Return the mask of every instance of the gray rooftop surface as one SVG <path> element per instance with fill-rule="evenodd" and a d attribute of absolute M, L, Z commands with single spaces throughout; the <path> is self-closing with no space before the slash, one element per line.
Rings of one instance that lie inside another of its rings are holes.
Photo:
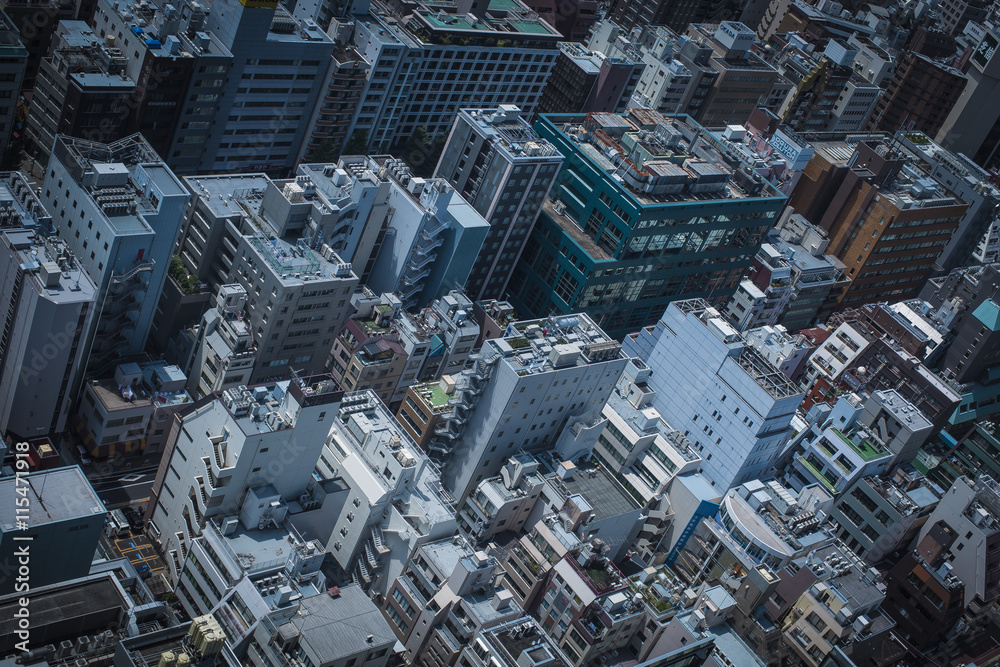
<path fill-rule="evenodd" d="M 303 599 L 299 607 L 299 611 L 290 621 L 301 634 L 301 641 L 312 649 L 316 657 L 325 664 L 367 650 L 371 647 L 394 643 L 397 639 L 380 611 L 359 586 L 352 585 L 340 588 L 340 595 L 336 598 L 323 594 Z M 372 643 L 367 640 L 369 635 L 373 636 Z"/>
<path fill-rule="evenodd" d="M 39 526 L 107 512 L 104 505 L 78 466 L 73 466 L 40 472 L 18 478 L 10 477 L 0 479 L 0 533 L 13 531 L 16 520 L 27 521 L 29 526 Z M 29 513 L 19 515 L 15 512 L 16 506 L 15 499 L 23 496 L 19 489 L 28 488 L 27 495 Z"/>
<path fill-rule="evenodd" d="M 602 468 L 577 469 L 570 479 L 560 480 L 566 488 L 570 495 L 579 494 L 583 496 L 594 510 L 594 518 L 598 520 L 621 515 L 638 509 L 640 505 L 608 471 Z"/>

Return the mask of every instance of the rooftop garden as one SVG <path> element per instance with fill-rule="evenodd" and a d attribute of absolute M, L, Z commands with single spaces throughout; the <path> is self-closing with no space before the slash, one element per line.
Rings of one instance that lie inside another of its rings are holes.
<path fill-rule="evenodd" d="M 171 258 L 168 273 L 180 288 L 184 295 L 193 295 L 200 291 L 200 280 L 186 268 L 180 256 L 175 254 Z"/>
<path fill-rule="evenodd" d="M 856 443 L 853 439 L 849 438 L 837 429 L 833 429 L 834 433 L 854 451 L 866 462 L 873 460 L 886 453 L 875 447 L 867 440 L 862 440 Z"/>
<path fill-rule="evenodd" d="M 903 132 L 903 137 L 915 145 L 929 145 L 931 142 L 927 136 L 919 132 Z"/>

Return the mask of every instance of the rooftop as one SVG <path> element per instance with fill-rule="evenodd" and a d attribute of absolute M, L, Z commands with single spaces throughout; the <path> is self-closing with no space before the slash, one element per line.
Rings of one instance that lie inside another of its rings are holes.
<path fill-rule="evenodd" d="M 607 113 L 569 114 L 543 114 L 539 122 L 548 125 L 565 144 L 621 185 L 621 189 L 643 206 L 654 206 L 762 196 L 779 197 L 783 196 L 751 169 L 752 165 L 744 157 L 726 149 L 724 144 L 687 116 L 668 116 L 649 109 L 632 109 L 625 115 Z"/>
<path fill-rule="evenodd" d="M 865 433 L 859 432 L 849 437 L 839 430 L 834 428 L 830 430 L 836 435 L 866 462 L 869 462 L 886 455 L 886 450 L 882 447 L 875 446 L 869 439 L 865 437 Z"/>
<path fill-rule="evenodd" d="M 461 113 L 470 120 L 477 131 L 488 139 L 494 141 L 494 146 L 503 151 L 512 159 L 527 158 L 537 159 L 541 157 L 562 158 L 555 147 L 536 133 L 519 109 L 512 105 L 501 105 L 495 109 L 464 109 Z"/>
<path fill-rule="evenodd" d="M 374 647 L 393 645 L 396 641 L 396 637 L 380 611 L 360 586 L 351 585 L 339 588 L 339 596 L 323 594 L 305 598 L 300 602 L 298 611 L 289 622 L 298 632 L 300 642 L 307 645 L 323 664 L 335 662 L 341 658 L 364 652 Z"/>
<path fill-rule="evenodd" d="M 501 667 L 522 667 L 525 663 L 521 660 L 522 656 L 526 651 L 531 659 L 530 664 L 545 664 L 554 667 L 570 667 L 570 662 L 543 631 L 536 621 L 528 616 L 480 632 L 480 637 L 484 640 L 501 663 Z"/>
<path fill-rule="evenodd" d="M 97 288 L 87 272 L 79 264 L 66 243 L 57 237 L 40 237 L 34 229 L 3 229 L 3 243 L 12 251 L 14 261 L 23 269 L 27 285 L 33 286 L 36 292 L 47 300 L 58 303 L 70 303 L 87 302 L 95 299 Z M 0 207 L 4 205 L 0 196 Z M 12 221 L 22 219 L 12 217 Z M 4 213 L 0 208 L 0 217 Z"/>
<path fill-rule="evenodd" d="M 576 468 L 570 477 L 562 479 L 558 473 L 553 472 L 546 475 L 546 479 L 552 484 L 567 498 L 578 494 L 582 496 L 592 508 L 594 521 L 623 515 L 638 510 L 641 506 L 636 500 L 608 470 L 600 466 L 587 465 Z"/>
<path fill-rule="evenodd" d="M 25 476 L 0 478 L 0 496 L 4 501 L 0 510 L 0 533 L 14 532 L 16 525 L 26 522 L 29 527 L 87 518 L 96 514 L 103 515 L 107 510 L 78 465 L 33 473 Z M 30 510 L 27 514 L 16 512 L 16 498 L 27 498 Z"/>
<path fill-rule="evenodd" d="M 654 433 L 664 438 L 673 450 L 677 452 L 686 462 L 693 462 L 701 459 L 688 440 L 682 433 L 668 424 L 653 407 L 637 408 L 618 392 L 614 391 L 609 398 L 606 405 L 617 413 L 639 436 Z"/>
<path fill-rule="evenodd" d="M 509 325 L 502 338 L 485 341 L 483 351 L 488 354 L 498 355 L 521 376 L 544 372 L 559 368 L 618 359 L 622 357 L 621 344 L 608 336 L 586 313 L 521 321 Z"/>
<path fill-rule="evenodd" d="M 464 14 L 458 12 L 457 4 L 446 0 L 434 0 L 430 2 L 419 3 L 406 25 L 412 36 L 427 43 L 440 43 L 441 36 L 450 35 L 474 34 L 489 35 L 497 40 L 528 36 L 548 38 L 553 43 L 562 39 L 561 34 L 541 19 L 526 6 L 512 0 L 492 1 L 484 14 L 478 16 L 472 13 Z"/>
<path fill-rule="evenodd" d="M 427 405 L 430 406 L 435 414 L 445 412 L 451 409 L 447 402 L 455 396 L 446 392 L 441 386 L 440 380 L 439 381 L 413 385 L 409 388 L 424 400 Z"/>

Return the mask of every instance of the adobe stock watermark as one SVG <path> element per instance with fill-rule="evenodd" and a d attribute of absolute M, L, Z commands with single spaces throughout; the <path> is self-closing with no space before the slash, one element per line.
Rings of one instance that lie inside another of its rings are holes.
<path fill-rule="evenodd" d="M 66 324 L 63 331 L 49 332 L 47 336 L 47 340 L 40 348 L 36 347 L 31 351 L 30 359 L 26 359 L 21 369 L 20 376 L 20 383 L 26 386 L 43 372 L 63 352 L 71 347 L 76 336 L 77 324 L 74 320 Z"/>
<path fill-rule="evenodd" d="M 32 535 L 23 534 L 12 537 L 16 543 L 13 555 L 17 565 L 14 592 L 23 594 L 17 601 L 13 615 L 16 625 L 15 634 L 18 640 L 14 646 L 21 652 L 29 651 L 31 625 L 30 620 L 30 543 L 33 539 Z M 26 533 L 30 524 L 30 499 L 28 493 L 30 488 L 27 478 L 29 471 L 29 446 L 27 442 L 18 442 L 15 446 L 15 528 L 22 533 Z"/>

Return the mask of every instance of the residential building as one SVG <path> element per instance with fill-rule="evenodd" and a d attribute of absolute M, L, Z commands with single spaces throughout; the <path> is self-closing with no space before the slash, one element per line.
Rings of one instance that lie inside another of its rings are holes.
<path fill-rule="evenodd" d="M 822 53 L 799 36 L 791 36 L 788 42 L 774 58 L 773 63 L 780 74 L 795 86 L 783 103 L 778 113 L 784 123 L 797 132 L 815 132 L 833 129 L 835 104 L 841 101 L 853 73 L 852 66 L 857 52 L 834 38 L 829 39 Z M 873 95 L 869 107 L 875 102 Z"/>
<path fill-rule="evenodd" d="M 520 453 L 511 457 L 498 476 L 482 480 L 459 508 L 456 519 L 460 533 L 475 544 L 483 545 L 491 541 L 494 536 L 506 530 L 515 535 L 520 534 L 532 516 L 546 482 L 542 474 L 539 461 L 529 454 Z M 550 487 L 549 491 L 553 497 L 556 493 Z"/>
<path fill-rule="evenodd" d="M 926 475 L 944 487 L 949 487 L 959 477 L 964 476 L 972 478 L 982 473 L 995 478 L 1000 474 L 1000 443 L 995 434 L 995 429 L 991 429 L 989 422 L 981 422 L 965 435 L 945 450 L 927 469 Z M 918 456 L 913 465 L 919 469 L 922 457 Z M 943 438 L 945 443 L 951 444 L 948 440 Z"/>
<path fill-rule="evenodd" d="M 915 296 L 931 274 L 935 261 L 949 242 L 968 208 L 968 204 L 954 195 L 950 189 L 929 173 L 914 155 L 894 149 L 888 139 L 873 138 L 856 144 L 843 141 L 815 142 L 816 152 L 790 194 L 789 204 L 810 222 L 826 229 L 830 240 L 828 251 L 842 261 L 851 280 L 840 301 L 841 308 L 885 299 L 904 300 Z"/>
<path fill-rule="evenodd" d="M 856 480 L 885 472 L 893 459 L 893 454 L 884 441 L 862 422 L 862 400 L 854 394 L 839 397 L 832 408 L 825 404 L 814 406 L 810 412 L 810 427 L 798 433 L 783 453 L 785 482 L 792 488 L 798 490 L 809 484 L 821 483 L 831 495 L 838 495 L 847 489 Z"/>
<path fill-rule="evenodd" d="M 79 467 L 72 466 L 26 474 L 10 475 L 0 479 L 0 496 L 5 500 L 0 527 L 3 563 L 18 564 L 21 547 L 27 543 L 30 554 L 30 583 L 34 591 L 48 585 L 88 575 L 98 547 L 98 540 L 105 524 L 106 508 Z M 4 594 L 24 591 L 15 587 L 19 570 L 12 565 L 0 578 L 0 590 Z M 17 511 L 24 506 L 30 508 L 29 512 Z M 17 503 L 20 498 L 28 499 L 26 503 Z"/>
<path fill-rule="evenodd" d="M 852 551 L 869 563 L 879 563 L 898 549 L 910 544 L 937 506 L 943 493 L 942 489 L 924 479 L 919 473 L 897 469 L 892 476 L 861 478 L 843 489 L 830 514 L 837 526 L 837 535 Z"/>
<path fill-rule="evenodd" d="M 463 109 L 457 114 L 434 174 L 447 179 L 461 195 L 491 225 L 465 285 L 466 294 L 474 301 L 489 298 L 498 298 L 505 294 L 510 276 L 519 258 L 523 244 L 532 231 L 562 163 L 562 157 L 551 143 L 540 137 L 530 126 L 519 109 L 513 106 L 501 106 L 495 109 Z"/>
<path fill-rule="evenodd" d="M 680 3 L 675 3 L 664 0 L 642 0 L 638 2 L 629 2 L 625 0 L 614 0 L 610 10 L 610 18 L 625 31 L 630 31 L 636 27 L 655 25 L 665 25 L 678 32 L 683 31 L 689 24 L 701 22 L 715 15 L 721 8 L 719 4 L 703 0 Z"/>
<path fill-rule="evenodd" d="M 385 596 L 419 545 L 456 535 L 455 502 L 442 488 L 439 470 L 400 428 L 390 412 L 372 391 L 348 393 L 337 411 L 332 429 L 326 437 L 313 476 L 318 482 L 309 485 L 306 496 L 308 511 L 292 515 L 292 522 L 306 538 L 319 540 L 344 572 L 371 593 Z"/>
<path fill-rule="evenodd" d="M 569 458 L 581 449 L 572 440 L 577 434 L 565 431 L 581 421 L 580 429 L 596 436 L 592 422 L 612 392 L 627 362 L 619 344 L 608 336 L 585 314 L 512 323 L 503 338 L 486 341 L 478 354 L 472 357 L 472 368 L 455 377 L 456 389 L 450 402 L 454 407 L 428 447 L 430 456 L 441 463 L 443 486 L 460 501 L 481 481 L 498 473 L 506 460 L 517 451 L 535 452 L 565 443 L 564 458 Z"/>
<path fill-rule="evenodd" d="M 565 40 L 572 42 L 586 43 L 593 26 L 599 15 L 600 3 L 595 0 L 574 0 L 571 5 L 562 4 L 553 0 L 527 0 L 524 4 L 538 14 L 539 18 L 556 28 Z"/>
<path fill-rule="evenodd" d="M 859 132 L 866 126 L 883 92 L 882 88 L 865 80 L 855 73 L 848 79 L 834 104 L 828 129 L 833 132 Z"/>
<path fill-rule="evenodd" d="M 701 664 L 713 666 L 744 665 L 751 667 L 763 667 L 764 664 L 737 633 L 730 621 L 736 609 L 736 601 L 723 586 L 712 586 L 695 595 L 694 603 L 669 621 L 654 648 L 657 653 L 665 651 L 668 656 L 677 652 L 693 650 L 701 642 L 708 642 L 712 647 L 709 657 Z"/>
<path fill-rule="evenodd" d="M 947 556 L 957 536 L 947 525 L 939 523 L 930 530 L 916 548 L 906 553 L 890 570 L 886 577 L 886 594 L 885 613 L 896 622 L 896 631 L 919 650 L 933 648 L 952 628 L 962 615 L 964 607 L 964 584 L 952 572 Z"/>
<path fill-rule="evenodd" d="M 316 162 L 323 154 L 342 153 L 349 136 L 347 131 L 366 84 L 371 65 L 353 47 L 339 40 L 332 55 L 326 84 L 312 114 L 308 138 L 302 143 L 298 163 L 305 163 Z M 336 21 L 345 31 L 350 29 L 351 23 L 344 21 Z M 308 3 L 296 3 L 296 15 L 300 7 Z"/>
<path fill-rule="evenodd" d="M 871 331 L 860 322 L 849 321 L 842 323 L 834 329 L 831 336 L 824 341 L 808 359 L 804 376 L 801 382 L 802 386 L 816 388 L 818 380 L 825 382 L 825 387 L 835 386 L 847 368 L 876 340 Z"/>
<path fill-rule="evenodd" d="M 382 156 L 369 159 L 368 169 L 379 172 L 392 182 L 382 214 L 392 211 L 391 221 L 385 234 L 379 236 L 377 252 L 373 251 L 362 277 L 364 283 L 376 293 L 392 292 L 398 296 L 406 309 L 418 309 L 448 291 L 466 284 L 490 229 L 490 223 L 444 178 L 427 180 L 411 176 L 408 167 L 399 159 Z"/>
<path fill-rule="evenodd" d="M 996 373 L 997 363 L 990 351 L 994 349 L 997 326 L 993 313 L 997 312 L 992 284 L 996 282 L 1000 266 L 994 264 L 953 270 L 949 274 L 930 280 L 921 294 L 933 310 L 937 309 L 952 332 L 953 339 L 937 363 L 942 375 L 951 381 L 949 390 L 959 395 L 958 407 L 950 419 L 953 424 L 973 421 L 997 411 L 1000 388 Z"/>
<path fill-rule="evenodd" d="M 682 431 L 702 458 L 702 472 L 719 490 L 728 489 L 766 474 L 776 461 L 791 432 L 790 422 L 804 394 L 722 318 L 719 312 L 700 299 L 671 302 L 657 327 L 639 332 L 638 340 L 626 339 L 625 352 L 643 359 L 652 372 L 648 385 L 656 391 L 652 404 L 669 424 Z"/>
<path fill-rule="evenodd" d="M 187 379 L 178 367 L 161 362 L 149 362 L 141 365 L 136 363 L 122 364 L 116 368 L 113 378 L 91 380 L 84 385 L 84 392 L 74 420 L 77 433 L 84 447 L 93 458 L 103 458 L 130 456 L 144 458 L 143 463 L 156 463 L 164 450 L 173 415 L 192 402 L 186 389 Z"/>
<path fill-rule="evenodd" d="M 290 616 L 280 614 L 256 626 L 246 664 L 261 667 L 270 664 L 292 664 L 296 661 L 306 661 L 316 667 L 336 667 L 350 662 L 359 667 L 386 667 L 393 658 L 395 638 L 375 605 L 358 586 L 345 586 L 329 593 L 306 598 L 299 602 L 295 613 Z"/>
<path fill-rule="evenodd" d="M 725 299 L 734 291 L 785 200 L 782 195 L 688 117 L 668 117 L 647 109 L 631 109 L 626 117 L 608 114 L 542 116 L 536 130 L 568 158 L 509 284 L 510 301 L 520 313 L 586 312 L 613 337 L 621 337 L 641 326 L 652 324 L 671 300 L 697 297 Z"/>
<path fill-rule="evenodd" d="M 368 13 L 356 15 L 352 46 L 371 66 L 368 82 L 350 128 L 350 136 L 366 138 L 369 146 L 389 147 L 403 144 L 418 127 L 426 127 L 430 136 L 446 136 L 456 112 L 473 104 L 488 109 L 503 104 L 514 104 L 531 117 L 559 52 L 558 43 L 564 39 L 558 31 L 519 1 L 491 5 L 484 2 L 417 4 L 413 11 L 374 0 Z"/>
<path fill-rule="evenodd" d="M 126 59 L 121 50 L 112 43 L 102 43 L 84 21 L 61 21 L 55 32 L 47 57 L 41 60 L 25 127 L 26 136 L 33 146 L 34 155 L 46 163 L 57 133 L 103 142 L 118 140 L 129 134 L 135 110 L 127 103 L 135 97 L 136 84 L 124 75 Z"/>
<path fill-rule="evenodd" d="M 476 301 L 473 306 L 473 318 L 480 327 L 480 336 L 475 347 L 478 351 L 486 340 L 502 337 L 510 324 L 518 319 L 512 305 L 508 302 L 492 299 Z"/>
<path fill-rule="evenodd" d="M 350 392 L 373 388 L 385 403 L 394 409 L 400 404 L 408 387 L 417 382 L 435 381 L 446 375 L 459 373 L 467 366 L 479 333 L 478 327 L 469 316 L 472 304 L 460 291 L 452 291 L 416 314 L 401 312 L 399 300 L 393 294 L 383 294 L 380 301 L 376 302 L 373 294 L 367 298 L 355 298 L 358 312 L 344 325 L 334 342 L 328 365 L 334 377 Z"/>
<path fill-rule="evenodd" d="M 920 530 L 918 538 L 922 542 L 939 523 L 948 526 L 957 537 L 949 549 L 952 571 L 964 584 L 964 604 L 987 604 L 995 600 L 1000 592 L 1000 570 L 996 565 L 1000 552 L 996 547 L 1000 537 L 1000 522 L 998 516 L 1000 489 L 995 481 L 987 475 L 981 475 L 974 480 L 964 477 L 957 479 L 943 496 Z"/>
<path fill-rule="evenodd" d="M 541 114 L 606 112 L 619 114 L 625 112 L 645 65 L 640 61 L 627 58 L 610 57 L 600 52 L 589 51 L 575 42 L 561 42 L 559 46 L 560 52 L 538 103 L 537 112 Z"/>
<path fill-rule="evenodd" d="M 645 618 L 645 608 L 631 597 L 627 581 L 611 559 L 606 556 L 606 547 L 600 539 L 584 543 L 580 549 L 564 556 L 553 565 L 553 573 L 543 591 L 536 613 L 545 632 L 559 647 L 576 667 L 628 645 Z"/>
<path fill-rule="evenodd" d="M 673 568 L 692 586 L 717 578 L 730 581 L 737 575 L 762 564 L 773 571 L 780 570 L 793 560 L 832 542 L 834 537 L 820 525 L 830 508 L 833 497 L 818 486 L 804 489 L 795 496 L 774 480 L 765 483 L 753 480 L 727 492 L 721 500 L 717 516 L 703 519 L 674 562 Z"/>
<path fill-rule="evenodd" d="M 170 258 L 190 196 L 180 182 L 141 136 L 136 135 L 108 144 L 57 135 L 40 197 L 43 206 L 52 213 L 52 225 L 96 286 L 96 317 L 91 318 L 80 343 L 88 357 L 87 371 L 97 374 L 110 370 L 124 357 L 142 352 L 149 336 L 159 296 L 164 286 Z"/>
<path fill-rule="evenodd" d="M 443 376 L 439 381 L 414 384 L 408 387 L 395 417 L 402 428 L 414 441 L 420 449 L 427 451 L 428 445 L 433 438 L 438 427 L 442 425 L 446 415 L 451 411 L 450 401 L 455 388 L 454 379 L 450 376 Z"/>
<path fill-rule="evenodd" d="M 15 126 L 19 95 L 21 91 L 29 60 L 29 53 L 22 42 L 18 29 L 7 13 L 0 12 L 0 52 L 2 59 L 0 66 L 0 76 L 3 84 L 0 88 L 0 99 L 6 100 L 0 106 L 0 150 L 6 151 L 13 133 L 20 128 Z"/>
<path fill-rule="evenodd" d="M 301 599 L 327 594 L 326 580 L 319 568 L 323 559 L 323 552 L 318 543 L 304 541 L 286 523 L 257 525 L 256 508 L 246 504 L 238 516 L 228 517 L 219 522 L 209 519 L 202 534 L 193 540 L 175 591 L 179 602 L 192 619 L 216 611 L 222 630 L 241 654 L 239 647 L 262 619 L 273 612 L 291 611 Z M 257 500 L 256 490 L 250 490 L 250 496 Z"/>
<path fill-rule="evenodd" d="M 940 131 L 959 99 L 969 79 L 961 71 L 919 53 L 908 51 L 900 56 L 891 79 L 877 102 L 865 129 L 894 132 L 900 130 L 917 130 L 933 137 Z"/>
<path fill-rule="evenodd" d="M 858 50 L 853 66 L 855 73 L 863 80 L 883 89 L 892 78 L 897 64 L 897 55 L 876 43 L 867 36 L 856 33 L 847 38 L 848 46 Z"/>
<path fill-rule="evenodd" d="M 392 584 L 381 608 L 398 640 L 405 646 L 404 659 L 412 665 L 452 664 L 464 647 L 469 645 L 476 634 L 496 626 L 508 623 L 523 616 L 523 610 L 513 603 L 510 591 L 492 586 L 498 568 L 496 559 L 482 551 L 475 551 L 463 538 L 456 537 L 419 546 L 403 572 Z"/>
<path fill-rule="evenodd" d="M 980 0 L 944 0 L 939 9 L 940 13 L 941 29 L 945 32 L 951 34 L 962 28 L 970 21 L 982 22 L 988 15 L 988 5 Z"/>
<path fill-rule="evenodd" d="M 298 500 L 307 491 L 312 469 L 319 457 L 343 393 L 330 376 L 315 376 L 250 388 L 242 386 L 197 403 L 174 419 L 153 487 L 146 514 L 150 539 L 157 541 L 172 581 L 176 582 L 192 541 L 201 534 L 207 520 L 230 516 L 240 511 L 246 502 L 246 489 L 268 487 L 256 497 L 269 496 L 274 504 L 277 523 L 288 510 L 281 501 Z"/>
<path fill-rule="evenodd" d="M 804 334 L 791 335 L 783 325 L 765 326 L 748 330 L 745 334 L 746 342 L 753 347 L 770 363 L 793 382 L 797 382 L 804 370 L 806 360 L 815 349 Z"/>
<path fill-rule="evenodd" d="M 219 285 L 216 307 L 205 313 L 199 326 L 180 331 L 178 344 L 184 351 L 175 351 L 171 356 L 182 358 L 182 369 L 186 369 L 188 393 L 193 396 L 202 397 L 244 385 L 248 382 L 253 371 L 256 357 L 256 348 L 249 323 L 246 318 L 246 290 L 239 284 Z"/>
<path fill-rule="evenodd" d="M 206 9 L 201 5 L 187 9 L 163 2 L 150 2 L 129 6 L 96 0 L 93 12 L 88 16 L 97 39 L 105 44 L 112 42 L 125 59 L 124 78 L 136 83 L 136 93 L 117 110 L 118 117 L 127 112 L 130 123 L 127 131 L 141 133 L 155 152 L 179 175 L 207 172 L 200 165 L 208 124 L 215 120 L 222 82 L 233 69 L 233 54 L 216 35 L 206 29 Z M 145 27 L 137 24 L 144 20 Z"/>
<path fill-rule="evenodd" d="M 550 665 L 554 667 L 569 667 L 569 661 L 566 657 L 543 631 L 537 621 L 529 617 L 520 618 L 489 628 L 485 628 L 477 633 L 474 640 L 464 647 L 457 663 L 466 667 L 489 667 L 493 665 L 500 667 L 516 667 L 529 660 L 534 664 Z"/>
<path fill-rule="evenodd" d="M 4 333 L 0 349 L 0 431 L 25 439 L 63 432 L 87 364 L 85 338 L 96 311 L 97 288 L 66 242 L 46 234 L 45 227 L 37 223 L 47 221 L 47 215 L 23 174 L 8 174 L 0 186 L 0 216 L 7 218 L 0 234 L 0 312 L 4 312 Z"/>
<path fill-rule="evenodd" d="M 818 667 L 838 648 L 864 656 L 865 644 L 873 643 L 895 625 L 879 608 L 885 597 L 884 591 L 877 586 L 872 571 L 840 549 L 830 549 L 835 553 L 821 552 L 816 553 L 833 572 L 827 578 L 812 585 L 796 600 L 793 607 L 782 620 L 782 631 L 785 640 L 800 664 L 810 667 Z"/>

